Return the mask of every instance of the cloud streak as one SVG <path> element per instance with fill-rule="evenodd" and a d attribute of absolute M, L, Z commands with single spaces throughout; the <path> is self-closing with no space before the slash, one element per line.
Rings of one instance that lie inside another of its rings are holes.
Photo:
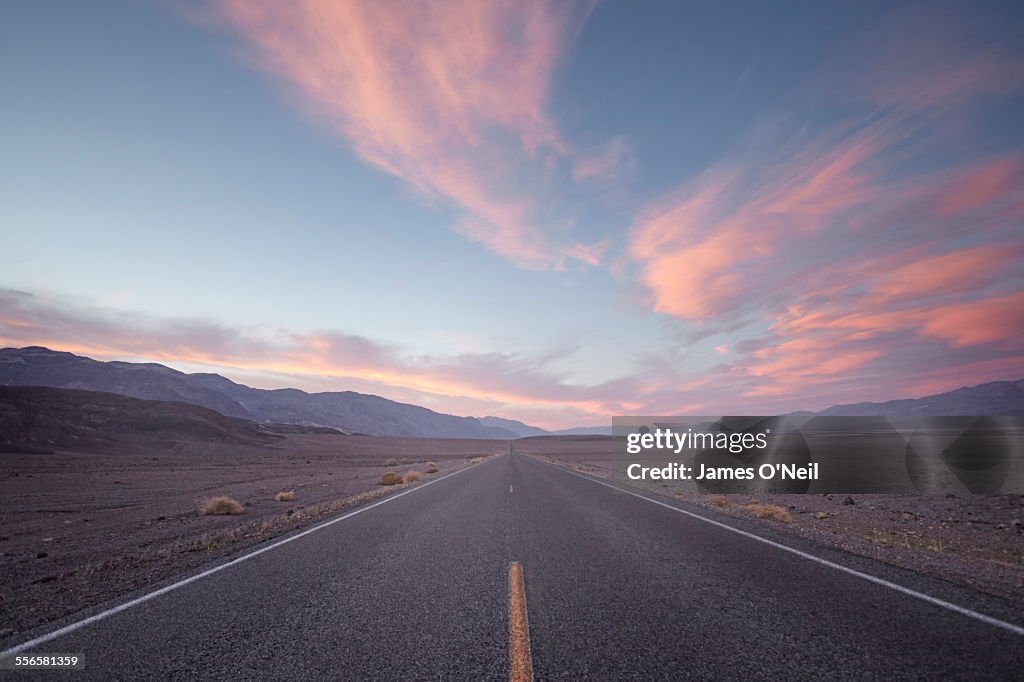
<path fill-rule="evenodd" d="M 272 387 L 297 386 L 313 390 L 360 390 L 458 413 L 496 412 L 531 416 L 543 424 L 564 425 L 605 420 L 612 414 L 639 409 L 641 404 L 630 397 L 644 393 L 642 387 L 633 379 L 594 385 L 577 385 L 549 367 L 558 355 L 532 357 L 514 353 L 456 353 L 440 356 L 414 355 L 406 348 L 332 330 L 299 333 L 285 330 L 229 327 L 200 320 L 166 319 L 102 308 L 65 298 L 0 289 L 0 346 L 41 345 L 104 359 L 143 359 L 174 364 L 200 365 L 235 376 L 260 377 Z"/>
<path fill-rule="evenodd" d="M 590 2 L 448 0 L 443 2 L 312 0 L 285 3 L 250 0 L 224 0 L 218 4 L 222 17 L 248 41 L 257 64 L 288 82 L 304 108 L 346 139 L 362 160 L 405 181 L 423 195 L 455 208 L 459 214 L 454 230 L 524 268 L 562 268 L 573 261 L 593 265 L 600 261 L 601 249 L 572 239 L 556 227 L 563 217 L 554 215 L 538 201 L 543 167 L 572 153 L 546 109 L 554 66 L 590 11 Z"/>
<path fill-rule="evenodd" d="M 884 57 L 871 72 L 857 71 L 848 83 L 832 83 L 832 108 L 848 112 L 827 124 L 789 114 L 782 122 L 757 128 L 724 159 L 648 205 L 629 229 L 628 250 L 651 309 L 687 323 L 697 337 L 731 330 L 739 340 L 729 345 L 738 355 L 725 371 L 748 397 L 833 402 L 845 394 L 857 399 L 876 399 L 1024 375 L 1024 150 L 1012 149 L 995 156 L 957 160 L 943 145 L 943 125 L 1021 89 L 1024 60 L 1005 51 L 958 46 L 952 50 L 933 36 L 898 42 L 889 27 L 870 41 Z M 946 367 L 939 380 L 936 366 Z"/>

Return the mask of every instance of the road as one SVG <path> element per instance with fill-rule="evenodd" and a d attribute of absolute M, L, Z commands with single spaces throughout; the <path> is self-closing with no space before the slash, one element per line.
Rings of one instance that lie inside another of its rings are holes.
<path fill-rule="evenodd" d="M 249 555 L 156 595 L 142 594 L 122 610 L 82 624 L 83 615 L 64 622 L 69 632 L 30 647 L 31 652 L 82 652 L 87 660 L 85 671 L 35 674 L 74 679 L 327 679 L 358 680 L 509 679 L 509 649 L 526 657 L 535 679 L 920 679 L 1019 679 L 1024 666 L 1024 619 L 1001 601 L 871 561 L 806 545 L 760 525 L 698 512 L 731 528 L 675 510 L 687 507 L 661 498 L 648 499 L 521 455 L 505 455 L 401 494 Z M 516 605 L 514 583 L 525 588 L 525 605 Z M 769 543 L 777 541 L 807 557 Z M 514 562 L 520 578 L 509 580 Z"/>

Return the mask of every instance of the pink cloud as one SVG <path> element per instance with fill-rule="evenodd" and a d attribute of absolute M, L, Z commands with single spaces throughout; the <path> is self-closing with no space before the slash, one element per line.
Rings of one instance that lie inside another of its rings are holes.
<path fill-rule="evenodd" d="M 408 349 L 337 331 L 294 332 L 256 328 L 238 328 L 196 320 L 167 319 L 96 307 L 63 298 L 0 289 L 0 345 L 20 346 L 41 345 L 102 359 L 135 359 L 201 366 L 232 376 L 264 377 L 266 387 L 294 386 L 314 390 L 358 390 L 454 412 L 471 407 L 476 414 L 545 414 L 542 425 L 569 426 L 609 418 L 613 414 L 642 409 L 640 382 L 630 379 L 593 385 L 574 383 L 548 367 L 559 355 L 533 357 L 512 353 L 456 353 L 440 356 L 415 356 Z"/>
<path fill-rule="evenodd" d="M 590 3 L 533 1 L 521 2 L 454 0 L 443 2 L 369 2 L 310 0 L 292 3 L 222 0 L 222 15 L 254 48 L 256 63 L 287 81 L 305 108 L 345 138 L 364 161 L 404 180 L 422 194 L 455 207 L 461 215 L 454 227 L 459 233 L 525 268 L 558 268 L 573 259 L 593 265 L 595 251 L 544 228 L 549 218 L 536 200 L 529 176 L 539 175 L 546 159 L 571 152 L 546 110 L 553 69 L 589 11 Z"/>
<path fill-rule="evenodd" d="M 629 140 L 622 135 L 614 138 L 606 145 L 588 154 L 582 155 L 573 163 L 572 173 L 573 179 L 577 181 L 596 181 L 606 184 L 621 180 L 623 176 L 631 174 L 635 162 Z"/>
<path fill-rule="evenodd" d="M 823 232 L 846 213 L 861 208 L 878 194 L 865 167 L 872 165 L 889 130 L 873 124 L 827 146 L 834 133 L 792 150 L 780 161 L 740 158 L 717 165 L 649 207 L 629 230 L 629 253 L 641 266 L 640 279 L 652 295 L 655 311 L 702 321 L 750 304 L 754 291 L 750 281 L 771 282 L 787 274 L 778 268 L 781 255 L 792 249 L 793 239 L 804 239 Z"/>
<path fill-rule="evenodd" d="M 948 216 L 1000 205 L 1005 199 L 1020 205 L 1024 200 L 1024 166 L 1020 158 L 1009 157 L 1001 159 L 969 169 L 957 177 L 944 188 L 940 195 L 936 208 L 938 215 Z"/>
<path fill-rule="evenodd" d="M 832 82 L 837 108 L 854 101 L 849 114 L 823 127 L 789 113 L 786 127 L 759 128 L 725 158 L 651 203 L 638 215 L 628 234 L 628 252 L 651 309 L 686 322 L 695 340 L 711 334 L 732 335 L 733 360 L 720 373 L 746 397 L 813 409 L 846 397 L 859 401 L 904 394 L 908 385 L 940 390 L 1024 374 L 1024 151 L 1014 148 L 1001 155 L 934 168 L 947 140 L 939 132 L 945 116 L 962 116 L 1024 85 L 1019 57 L 981 49 L 964 49 L 933 60 L 928 51 L 943 44 L 914 38 L 892 58 L 899 85 L 886 74 L 873 78 L 889 61 L 860 75 L 856 85 Z M 936 365 L 960 369 L 936 375 Z M 874 108 L 863 109 L 865 92 Z"/>
<path fill-rule="evenodd" d="M 997 243 L 943 253 L 896 264 L 877 273 L 872 290 L 875 294 L 874 300 L 879 302 L 897 299 L 915 299 L 983 290 L 990 284 L 999 280 L 1010 269 L 1019 264 L 1024 253 L 1024 243 Z"/>
<path fill-rule="evenodd" d="M 1018 348 L 1001 346 L 994 350 L 985 334 L 964 344 L 952 333 L 963 310 L 954 308 L 935 329 L 916 331 L 903 326 L 881 331 L 860 320 L 810 324 L 808 330 L 795 335 L 786 332 L 784 323 L 756 343 L 742 342 L 728 351 L 739 359 L 692 375 L 653 354 L 630 365 L 619 379 L 597 383 L 578 382 L 552 368 L 553 363 L 572 354 L 574 350 L 541 356 L 494 352 L 456 352 L 433 356 L 416 356 L 407 348 L 337 331 L 293 332 L 264 328 L 231 327 L 197 320 L 169 319 L 93 306 L 87 302 L 0 289 L 0 346 L 43 345 L 96 358 L 162 362 L 187 371 L 215 371 L 242 382 L 266 388 L 297 387 L 312 391 L 357 390 L 456 414 L 498 414 L 549 428 L 605 423 L 615 414 L 691 414 L 752 413 L 821 408 L 834 403 L 917 395 L 984 381 L 1024 376 L 1024 362 Z M 909 351 L 897 359 L 904 366 L 894 387 L 892 366 L 872 367 L 877 349 L 858 341 L 858 328 L 889 336 Z M 1019 297 L 995 305 L 979 318 L 959 321 L 982 329 L 1022 305 Z M 954 347 L 949 366 L 937 365 L 933 357 L 948 344 Z M 799 312 L 794 310 L 793 325 L 801 324 Z"/>
<path fill-rule="evenodd" d="M 923 333 L 947 340 L 956 346 L 970 346 L 984 344 L 1007 344 L 1018 350 L 1024 348 L 1024 339 L 1020 338 L 1024 330 L 1024 291 L 1012 295 L 995 298 L 967 301 L 958 304 L 931 310 L 925 319 L 921 321 Z"/>

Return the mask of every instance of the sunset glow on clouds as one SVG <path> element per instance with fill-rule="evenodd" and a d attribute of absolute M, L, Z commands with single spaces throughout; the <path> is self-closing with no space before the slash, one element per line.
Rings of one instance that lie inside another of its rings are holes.
<path fill-rule="evenodd" d="M 936 112 L 930 108 L 943 104 L 947 116 L 1018 87 L 1021 70 L 1001 68 L 1004 56 L 978 52 L 964 69 L 949 63 L 948 81 L 931 68 L 926 74 L 903 69 L 902 91 L 881 89 L 884 103 L 810 135 L 805 124 L 789 137 L 780 129 L 758 131 L 742 148 L 650 205 L 630 228 L 629 249 L 655 311 L 704 326 L 758 329 L 736 347 L 747 350 L 731 369 L 739 377 L 752 378 L 747 396 L 791 395 L 818 386 L 832 389 L 853 379 L 885 381 L 896 372 L 914 393 L 915 358 L 925 348 L 932 363 L 961 362 L 967 357 L 1005 360 L 997 371 L 1012 377 L 1024 370 L 1024 297 L 1024 153 L 1019 151 L 942 168 L 915 169 L 914 160 L 941 149 L 942 141 L 932 139 Z"/>
<path fill-rule="evenodd" d="M 473 0 L 439 3 L 320 1 L 281 3 L 229 0 L 223 4 L 224 15 L 257 48 L 256 60 L 291 83 L 304 107 L 340 132 L 365 161 L 402 179 L 423 194 L 449 202 L 461 212 L 453 229 L 523 267 L 561 267 L 568 258 L 597 266 L 602 249 L 553 235 L 543 226 L 554 217 L 545 214 L 530 174 L 539 174 L 545 162 L 572 153 L 546 110 L 553 69 L 589 9 L 573 2 L 477 2 Z"/>
<path fill-rule="evenodd" d="M 422 404 L 431 404 L 439 398 L 462 401 L 464 405 L 493 410 L 501 408 L 536 410 L 539 422 L 545 409 L 565 418 L 591 419 L 595 416 L 638 409 L 643 402 L 624 400 L 639 388 L 626 381 L 608 386 L 574 386 L 546 368 L 543 361 L 506 353 L 462 353 L 444 357 L 412 356 L 406 348 L 390 347 L 359 336 L 328 331 L 299 334 L 276 331 L 231 328 L 203 322 L 121 314 L 114 311 L 70 305 L 67 301 L 44 299 L 22 292 L 0 290 L 0 343 L 4 346 L 45 345 L 100 359 L 129 357 L 260 374 L 267 373 L 289 377 L 291 384 L 322 391 L 324 379 L 358 385 L 364 391 L 394 395 Z"/>
<path fill-rule="evenodd" d="M 11 78 L 14 107 L 4 141 L 16 160 L 0 183 L 10 220 L 23 230 L 7 251 L 0 280 L 0 345 L 44 345 L 104 359 L 147 359 L 273 387 L 362 391 L 458 414 L 497 414 L 552 428 L 607 423 L 612 414 L 763 413 L 914 396 L 1024 375 L 1024 56 L 1021 13 L 955 2 L 870 9 L 824 3 L 806 33 L 784 11 L 770 11 L 732 45 L 705 46 L 695 37 L 719 28 L 716 14 L 587 2 L 402 2 L 222 0 L 167 14 L 151 9 L 125 13 L 123 34 L 98 14 L 71 17 L 33 44 L 8 35 L 30 78 Z M 46 54 L 76 54 L 86 89 L 46 66 Z M 106 54 L 78 26 L 91 21 L 113 36 Z"/>

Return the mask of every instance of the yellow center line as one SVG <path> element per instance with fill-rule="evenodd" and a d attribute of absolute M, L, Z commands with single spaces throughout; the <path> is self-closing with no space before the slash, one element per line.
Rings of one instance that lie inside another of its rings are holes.
<path fill-rule="evenodd" d="M 519 562 L 511 562 L 509 569 L 509 682 L 533 682 L 532 658 L 530 650 L 529 631 L 523 575 L 522 568 Z"/>

